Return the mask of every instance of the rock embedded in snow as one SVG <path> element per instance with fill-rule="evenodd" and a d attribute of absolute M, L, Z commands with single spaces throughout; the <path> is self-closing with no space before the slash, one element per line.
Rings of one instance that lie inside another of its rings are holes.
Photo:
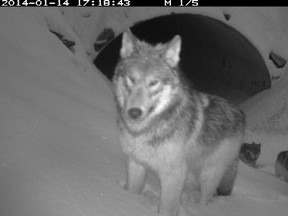
<path fill-rule="evenodd" d="M 277 68 L 281 68 L 285 67 L 287 60 L 286 60 L 282 57 L 278 55 L 273 52 L 272 51 L 269 55 L 269 58 L 274 64 Z"/>

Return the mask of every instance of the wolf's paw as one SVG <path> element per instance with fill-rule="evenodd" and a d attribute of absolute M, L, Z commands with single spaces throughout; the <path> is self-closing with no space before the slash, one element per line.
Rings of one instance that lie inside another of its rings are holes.
<path fill-rule="evenodd" d="M 191 205 L 190 203 L 190 206 L 184 206 L 182 207 L 181 205 L 180 210 L 178 216 L 199 216 L 204 214 L 205 215 L 202 208 L 200 204 L 193 204 Z"/>
<path fill-rule="evenodd" d="M 149 190 L 145 190 L 142 194 L 143 194 L 143 200 L 144 204 L 150 208 L 155 212 L 159 211 L 158 210 L 159 200 L 159 195 L 154 192 Z"/>

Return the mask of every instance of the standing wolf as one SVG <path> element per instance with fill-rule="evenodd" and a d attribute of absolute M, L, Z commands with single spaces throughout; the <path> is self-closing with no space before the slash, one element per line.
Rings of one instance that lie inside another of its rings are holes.
<path fill-rule="evenodd" d="M 177 215 L 179 211 L 180 198 L 184 187 L 189 189 L 193 195 L 199 194 L 200 204 L 207 204 L 214 194 L 223 195 L 229 195 L 232 191 L 238 166 L 239 151 L 243 138 L 245 123 L 245 116 L 240 110 L 219 97 L 200 93 L 190 87 L 181 76 L 178 70 L 179 55 L 181 48 L 181 38 L 177 35 L 169 43 L 152 46 L 135 38 L 129 30 L 123 34 L 122 45 L 120 52 L 121 58 L 116 68 L 113 80 L 117 105 L 119 112 L 118 124 L 120 141 L 123 151 L 128 155 L 126 189 L 139 194 L 144 187 L 147 169 L 152 170 L 158 175 L 161 185 L 159 212 L 171 216 Z"/>

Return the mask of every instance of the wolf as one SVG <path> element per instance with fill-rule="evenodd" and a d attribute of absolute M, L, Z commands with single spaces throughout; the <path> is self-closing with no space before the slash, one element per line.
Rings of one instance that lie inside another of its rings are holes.
<path fill-rule="evenodd" d="M 257 163 L 256 165 L 257 160 L 259 157 L 261 153 L 261 145 L 263 144 L 259 143 L 259 144 L 252 142 L 251 144 L 247 143 L 243 143 L 240 149 L 240 160 L 241 160 L 248 165 L 252 167 L 257 168 Z"/>
<path fill-rule="evenodd" d="M 188 191 L 201 205 L 206 205 L 214 195 L 227 195 L 231 194 L 237 173 L 240 147 L 243 141 L 245 126 L 245 115 L 241 110 L 220 97 L 199 92 L 186 80 L 180 71 L 178 64 L 180 60 L 181 38 L 178 34 L 170 42 L 152 45 L 140 40 L 133 35 L 129 29 L 123 33 L 120 51 L 120 58 L 114 73 L 113 82 L 116 104 L 118 112 L 117 124 L 119 128 L 119 141 L 124 152 L 127 156 L 127 175 L 125 189 L 139 194 L 144 189 L 147 171 L 153 171 L 159 177 L 161 188 L 158 210 L 162 215 L 177 216 L 181 208 L 181 196 Z"/>
<path fill-rule="evenodd" d="M 288 151 L 281 151 L 278 155 L 274 165 L 275 173 L 275 175 L 279 177 L 284 179 L 284 180 L 288 182 Z"/>

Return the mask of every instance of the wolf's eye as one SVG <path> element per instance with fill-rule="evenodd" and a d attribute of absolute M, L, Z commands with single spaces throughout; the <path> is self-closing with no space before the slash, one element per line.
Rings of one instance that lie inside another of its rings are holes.
<path fill-rule="evenodd" d="M 152 80 L 149 84 L 150 87 L 156 86 L 159 82 L 158 80 Z"/>
<path fill-rule="evenodd" d="M 135 82 L 135 81 L 134 77 L 130 76 L 127 76 L 126 81 L 127 79 L 127 84 L 130 86 L 134 84 Z"/>

